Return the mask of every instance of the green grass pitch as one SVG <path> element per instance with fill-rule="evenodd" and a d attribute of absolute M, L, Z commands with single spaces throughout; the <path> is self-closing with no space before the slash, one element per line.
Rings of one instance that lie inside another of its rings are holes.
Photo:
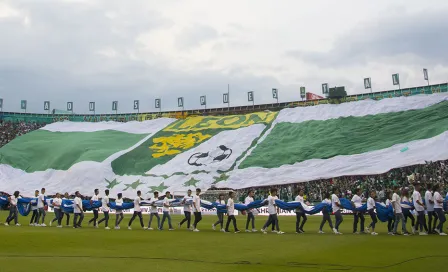
<path fill-rule="evenodd" d="M 181 216 L 172 216 L 176 231 L 143 231 L 135 220 L 132 232 L 126 228 L 131 216 L 127 215 L 121 224 L 121 230 L 113 230 L 95 229 L 86 225 L 92 215 L 88 213 L 83 223 L 84 229 L 46 227 L 42 228 L 28 226 L 29 217 L 19 217 L 22 227 L 8 226 L 0 226 L 1 245 L 0 251 L 1 272 L 57 271 L 65 272 L 76 271 L 152 271 L 156 272 L 171 271 L 286 271 L 444 271 L 448 266 L 448 238 L 434 235 L 423 237 L 387 236 L 386 223 L 379 223 L 377 230 L 379 236 L 351 234 L 353 217 L 345 216 L 341 228 L 344 235 L 338 236 L 330 233 L 328 224 L 324 230 L 328 233 L 321 235 L 317 233 L 321 216 L 310 216 L 305 228 L 306 234 L 295 234 L 295 217 L 280 217 L 280 228 L 287 233 L 283 235 L 255 233 L 224 233 L 212 230 L 211 226 L 217 216 L 205 216 L 199 225 L 200 233 L 195 233 L 182 229 L 176 229 Z M 255 221 L 258 231 L 268 217 L 258 216 Z M 245 226 L 245 217 L 237 216 L 238 226 L 242 231 Z M 8 213 L 0 212 L 0 219 L 3 223 Z M 53 214 L 47 214 L 46 222 L 53 218 Z M 150 217 L 146 213 L 144 220 L 146 225 Z M 112 215 L 110 221 L 112 225 L 116 215 Z M 371 221 L 366 219 L 367 225 Z"/>

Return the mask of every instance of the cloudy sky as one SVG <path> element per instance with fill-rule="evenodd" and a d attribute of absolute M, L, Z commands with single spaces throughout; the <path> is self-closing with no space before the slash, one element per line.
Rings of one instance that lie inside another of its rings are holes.
<path fill-rule="evenodd" d="M 111 113 L 111 101 L 119 100 L 119 112 L 132 112 L 133 100 L 140 99 L 141 111 L 154 111 L 154 98 L 161 98 L 164 110 L 177 110 L 177 97 L 185 97 L 185 109 L 199 108 L 199 96 L 207 95 L 208 107 L 222 107 L 222 93 L 226 92 L 229 83 L 232 105 L 247 105 L 247 91 L 255 91 L 255 103 L 272 103 L 271 88 L 278 88 L 280 101 L 300 100 L 299 87 L 304 85 L 309 92 L 320 93 L 322 83 L 327 82 L 331 85 L 344 85 L 350 94 L 364 92 L 363 77 L 371 77 L 374 91 L 393 89 L 391 75 L 399 72 L 402 88 L 425 85 L 421 68 L 428 68 L 431 84 L 448 82 L 448 0 L 421 1 L 417 0 L 321 0 L 312 1 L 290 0 L 229 0 L 225 1 L 195 0 L 0 0 L 0 97 L 4 99 L 4 111 L 20 111 L 20 99 L 28 100 L 28 112 L 43 112 L 43 100 L 51 100 L 52 108 L 65 109 L 67 101 L 73 101 L 76 113 L 88 113 L 88 101 L 96 101 L 97 112 Z"/>

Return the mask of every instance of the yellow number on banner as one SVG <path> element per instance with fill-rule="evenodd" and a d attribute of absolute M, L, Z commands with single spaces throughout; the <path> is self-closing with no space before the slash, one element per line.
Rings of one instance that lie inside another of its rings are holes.
<path fill-rule="evenodd" d="M 149 147 L 153 152 L 152 157 L 155 158 L 159 158 L 165 156 L 169 156 L 181 153 L 182 152 L 211 137 L 211 135 L 204 135 L 201 133 L 193 133 L 191 134 L 176 134 L 171 136 L 155 138 L 153 141 L 153 145 Z"/>

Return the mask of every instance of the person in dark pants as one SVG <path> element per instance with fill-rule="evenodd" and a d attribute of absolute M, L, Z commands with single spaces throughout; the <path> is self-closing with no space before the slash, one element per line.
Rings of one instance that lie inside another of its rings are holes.
<path fill-rule="evenodd" d="M 74 213 L 73 228 L 81 228 L 81 225 L 84 218 L 83 206 L 82 202 L 81 195 L 78 190 L 75 193 L 76 196 L 74 200 Z"/>
<path fill-rule="evenodd" d="M 157 229 L 159 228 L 160 224 L 160 218 L 158 213 L 158 209 L 155 203 L 158 199 L 158 191 L 154 192 L 154 201 L 152 205 L 150 207 L 150 217 L 148 225 L 148 230 L 153 230 L 153 228 L 151 226 L 152 221 L 153 217 L 156 217 L 157 219 Z"/>
<path fill-rule="evenodd" d="M 116 219 L 115 222 L 115 229 L 118 230 L 120 229 L 120 224 L 124 217 L 122 208 L 123 204 L 122 193 L 118 193 L 117 196 L 117 198 L 115 202 L 116 207 L 115 208 Z"/>
<path fill-rule="evenodd" d="M 372 189 L 370 193 L 370 196 L 367 201 L 367 209 L 368 213 L 370 216 L 372 221 L 368 227 L 366 232 L 370 232 L 371 230 L 371 235 L 373 235 L 375 236 L 379 234 L 375 232 L 375 228 L 377 221 L 377 217 L 375 212 L 376 206 L 375 200 L 376 196 L 376 191 Z"/>
<path fill-rule="evenodd" d="M 66 226 L 69 227 L 70 227 L 70 212 L 69 214 L 68 210 L 64 209 L 64 207 L 62 207 L 63 211 L 62 218 L 61 218 L 62 220 L 65 215 L 66 219 Z M 65 200 L 69 200 L 70 198 L 70 196 L 67 191 L 64 195 L 65 196 L 61 199 L 64 201 Z"/>
<path fill-rule="evenodd" d="M 428 226 L 427 224 L 429 234 L 433 234 L 437 233 L 434 230 L 436 226 L 436 222 L 438 217 L 434 210 L 434 201 L 433 197 L 432 186 L 431 184 L 427 184 L 427 190 L 425 193 L 425 201 L 428 218 Z M 434 219 L 434 226 L 433 223 L 433 217 Z"/>
<path fill-rule="evenodd" d="M 35 195 L 36 199 L 32 201 L 35 201 L 36 205 L 31 205 L 32 215 L 30 222 L 30 226 L 36 226 L 36 222 L 38 215 L 37 200 L 38 194 L 39 196 L 39 191 L 37 190 L 35 190 Z"/>
<path fill-rule="evenodd" d="M 192 197 L 191 198 L 192 191 L 188 189 L 186 197 L 185 195 L 181 203 L 183 206 L 184 204 L 184 213 L 185 217 L 178 225 L 179 229 L 186 221 L 187 223 L 187 229 L 190 229 L 191 219 L 191 205 L 190 201 Z"/>
<path fill-rule="evenodd" d="M 98 208 L 93 208 L 93 213 L 94 217 L 90 220 L 89 219 L 88 225 L 91 225 L 89 224 L 94 223 L 94 227 L 97 228 L 98 228 L 98 223 L 97 223 L 99 215 L 98 210 Z M 96 189 L 94 191 L 94 196 L 91 198 L 90 203 L 91 207 L 95 202 L 99 201 L 99 191 L 100 190 Z"/>
<path fill-rule="evenodd" d="M 338 195 L 340 193 L 338 188 L 334 188 L 333 191 L 333 193 L 331 197 L 332 207 L 333 212 L 335 216 L 335 222 L 336 220 L 335 227 L 333 230 L 334 233 L 337 234 L 341 235 L 343 233 L 339 232 L 339 227 L 340 225 L 343 221 L 342 213 L 341 212 L 342 206 L 340 203 L 340 201 Z"/>
<path fill-rule="evenodd" d="M 137 191 L 137 196 L 134 200 L 134 210 L 133 215 L 130 221 L 129 220 L 128 228 L 129 230 L 133 229 L 131 227 L 132 223 L 137 216 L 139 217 L 140 224 L 143 229 L 146 230 L 145 226 L 144 226 L 142 214 L 141 209 L 141 201 L 143 200 L 141 197 L 141 191 Z"/>
<path fill-rule="evenodd" d="M 14 194 L 8 197 L 9 204 L 9 208 L 10 212 L 9 215 L 6 220 L 5 226 L 9 226 L 9 224 L 13 219 L 16 226 L 20 226 L 20 224 L 18 222 L 18 210 L 17 205 L 19 194 L 20 194 L 19 191 L 15 191 Z"/>
<path fill-rule="evenodd" d="M 364 225 L 365 221 L 364 214 L 362 211 L 357 211 L 356 209 L 360 208 L 362 205 L 362 200 L 361 195 L 362 193 L 360 188 L 357 188 L 351 202 L 354 209 L 353 211 L 354 215 L 353 232 L 355 234 L 359 234 L 358 230 L 357 232 L 358 223 L 360 220 L 360 227 L 361 233 L 365 233 L 364 230 Z"/>
<path fill-rule="evenodd" d="M 437 233 L 442 236 L 446 236 L 447 234 L 443 232 L 443 225 L 446 221 L 446 219 L 443 208 L 443 202 L 444 200 L 442 196 L 439 191 L 439 185 L 435 184 L 433 187 L 434 196 L 433 201 L 434 199 L 434 210 L 437 215 L 438 215 L 439 221 L 438 227 L 434 229 L 436 233 Z"/>
<path fill-rule="evenodd" d="M 387 197 L 386 202 L 386 206 L 389 210 L 389 207 L 392 207 L 392 217 L 389 217 L 388 220 L 388 234 L 391 235 L 393 234 L 395 221 L 395 216 L 393 213 L 393 206 L 391 201 L 392 197 L 392 192 L 388 191 L 386 194 Z"/>
<path fill-rule="evenodd" d="M 170 193 L 171 192 L 167 191 L 163 202 L 163 215 L 162 220 L 159 227 L 159 230 L 163 231 L 163 226 L 166 219 L 168 220 L 169 230 L 174 230 L 171 223 L 171 218 L 169 208 L 170 210 Z"/>
<path fill-rule="evenodd" d="M 414 185 L 415 189 L 413 193 L 413 202 L 415 210 L 418 214 L 417 221 L 417 225 L 416 230 L 419 225 L 420 229 L 419 235 L 424 235 L 422 236 L 429 235 L 425 232 L 423 232 L 423 228 L 427 229 L 425 217 L 425 206 L 422 199 L 420 192 L 421 188 L 420 183 L 415 183 Z"/>
<path fill-rule="evenodd" d="M 234 192 L 229 192 L 229 198 L 227 202 L 227 213 L 228 217 L 226 225 L 225 232 L 229 232 L 230 221 L 231 222 L 233 222 L 234 229 L 235 233 L 239 233 L 240 232 L 237 226 L 236 220 L 234 214 L 235 211 L 234 206 Z"/>
<path fill-rule="evenodd" d="M 201 201 L 200 197 L 201 189 L 199 188 L 196 189 L 196 194 L 193 198 L 193 211 L 195 216 L 195 220 L 193 226 L 193 231 L 195 232 L 199 232 L 199 230 L 197 228 L 197 224 L 202 220 L 201 207 Z"/>
<path fill-rule="evenodd" d="M 330 195 L 327 191 L 327 193 L 325 193 L 325 199 L 321 202 L 325 205 L 322 211 L 323 216 L 322 221 L 320 225 L 319 232 L 317 233 L 322 234 L 324 234 L 323 229 L 324 224 L 327 222 L 328 222 L 331 229 L 332 230 L 333 230 L 333 226 L 332 221 L 330 214 L 330 210 L 331 204 Z"/>
<path fill-rule="evenodd" d="M 105 195 L 101 200 L 102 206 L 101 208 L 104 214 L 104 218 L 103 218 L 96 224 L 98 225 L 103 222 L 105 222 L 105 228 L 106 230 L 110 230 L 109 226 L 108 228 L 109 216 L 110 207 L 109 200 L 109 191 L 107 188 L 105 191 Z"/>
<path fill-rule="evenodd" d="M 279 234 L 284 234 L 284 232 L 280 231 L 277 214 L 278 212 L 277 206 L 275 202 L 276 198 L 277 200 L 277 189 L 273 187 L 270 191 L 270 195 L 268 197 L 268 210 L 269 216 L 267 221 L 263 227 L 261 231 L 265 234 L 267 234 L 266 229 L 270 224 L 274 224 L 276 228 L 276 233 Z"/>
<path fill-rule="evenodd" d="M 45 199 L 45 188 L 42 188 L 37 200 L 38 215 L 35 222 L 36 226 L 39 226 L 46 227 L 45 220 L 45 214 L 46 216 L 45 208 L 46 204 Z M 42 219 L 42 223 L 40 224 L 39 225 L 39 220 Z"/>
<path fill-rule="evenodd" d="M 304 232 L 303 228 L 307 220 L 307 217 L 303 208 L 303 206 L 296 209 L 296 233 L 304 233 L 305 231 Z M 298 202 L 303 205 L 305 204 L 304 201 L 304 196 L 303 198 L 304 193 L 303 189 L 299 189 L 297 197 L 295 199 L 296 202 Z M 301 219 L 303 219 L 302 222 L 301 224 Z"/>
<path fill-rule="evenodd" d="M 416 229 L 415 228 L 415 219 L 413 215 L 410 210 L 411 209 L 406 208 L 402 210 L 404 216 L 405 224 L 407 224 L 407 220 L 410 219 L 411 221 L 411 230 L 412 234 L 415 234 Z M 402 202 L 406 203 L 410 203 L 409 198 L 409 191 L 406 187 L 402 190 L 401 197 Z"/>
<path fill-rule="evenodd" d="M 52 226 L 52 223 L 56 221 L 58 222 L 58 223 L 57 227 L 60 228 L 62 227 L 61 223 L 62 219 L 62 209 L 61 211 L 62 200 L 59 193 L 57 193 L 55 197 L 52 201 L 55 217 L 51 222 L 50 220 L 50 226 Z"/>
<path fill-rule="evenodd" d="M 254 213 L 255 209 L 249 209 L 247 212 L 246 228 L 246 232 L 257 232 L 256 228 L 255 227 L 255 218 Z M 248 195 L 245 200 L 245 205 L 249 205 L 250 203 L 254 202 L 254 194 L 255 194 L 254 190 L 250 190 Z M 252 230 L 249 229 L 249 224 L 251 223 Z"/>
<path fill-rule="evenodd" d="M 225 232 L 225 230 L 223 226 L 224 216 L 225 213 L 221 212 L 218 211 L 218 209 L 217 209 L 217 213 L 218 219 L 212 226 L 213 230 L 215 230 L 217 225 L 219 224 L 220 226 L 220 230 L 223 232 Z M 226 205 L 223 194 L 221 194 L 220 193 L 219 198 L 216 202 L 217 204 L 222 205 Z"/>

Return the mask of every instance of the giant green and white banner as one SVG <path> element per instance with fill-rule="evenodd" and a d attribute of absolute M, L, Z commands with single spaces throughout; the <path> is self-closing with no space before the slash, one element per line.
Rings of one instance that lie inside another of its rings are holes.
<path fill-rule="evenodd" d="M 180 120 L 164 118 L 140 122 L 57 122 L 20 137 L 0 149 L 0 190 L 9 192 L 20 190 L 25 195 L 31 195 L 35 189 L 46 187 L 49 193 L 79 191 L 84 194 L 91 194 L 95 188 L 109 188 L 113 195 L 121 191 L 125 196 L 134 196 L 137 189 L 146 194 L 161 191 L 181 192 L 198 187 L 207 189 L 213 186 L 220 188 L 241 188 L 285 184 L 346 175 L 362 175 L 383 173 L 393 168 L 422 163 L 431 160 L 448 160 L 448 93 L 429 95 L 421 95 L 380 100 L 366 100 L 336 105 L 323 105 L 286 109 L 277 113 L 266 112 L 229 116 L 192 117 Z"/>

